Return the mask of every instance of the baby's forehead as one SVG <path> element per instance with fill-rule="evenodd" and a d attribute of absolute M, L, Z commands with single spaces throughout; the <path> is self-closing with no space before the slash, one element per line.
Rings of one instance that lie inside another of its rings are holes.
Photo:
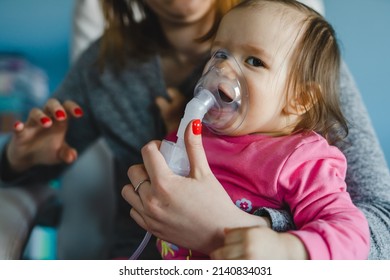
<path fill-rule="evenodd" d="M 263 1 L 259 1 L 245 6 L 241 6 L 234 9 L 230 12 L 234 12 L 234 10 L 244 10 L 244 12 L 257 13 L 260 17 L 262 13 L 270 14 L 274 19 L 278 19 L 282 23 L 289 25 L 294 24 L 298 24 L 302 25 L 305 20 L 308 16 L 304 11 L 292 6 L 278 2 Z"/>
<path fill-rule="evenodd" d="M 278 2 L 263 1 L 259 1 L 248 5 L 234 9 L 230 12 L 236 11 L 242 14 L 240 16 L 242 19 L 243 17 L 252 18 L 255 23 L 257 18 L 264 18 L 268 19 L 269 24 L 270 28 L 274 27 L 278 30 L 279 36 L 282 33 L 288 34 L 286 36 L 297 38 L 305 32 L 307 19 L 310 17 L 304 10 L 299 10 L 299 8 Z"/>

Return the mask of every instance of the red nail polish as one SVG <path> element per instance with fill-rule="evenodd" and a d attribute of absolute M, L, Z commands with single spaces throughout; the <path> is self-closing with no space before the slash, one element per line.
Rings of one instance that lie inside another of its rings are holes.
<path fill-rule="evenodd" d="M 44 125 L 45 125 L 50 122 L 50 118 L 46 117 L 42 117 L 40 120 L 41 124 Z"/>
<path fill-rule="evenodd" d="M 192 130 L 194 135 L 200 135 L 202 131 L 202 122 L 198 119 L 197 119 L 192 122 Z"/>
<path fill-rule="evenodd" d="M 23 123 L 19 121 L 16 121 L 14 124 L 14 129 L 19 130 L 23 127 Z"/>
<path fill-rule="evenodd" d="M 57 110 L 55 113 L 56 118 L 59 119 L 65 119 L 66 117 L 66 115 L 64 111 L 62 110 Z"/>
<path fill-rule="evenodd" d="M 78 116 L 82 116 L 83 114 L 83 113 L 82 109 L 78 107 L 79 108 L 75 108 L 74 111 L 75 115 Z"/>

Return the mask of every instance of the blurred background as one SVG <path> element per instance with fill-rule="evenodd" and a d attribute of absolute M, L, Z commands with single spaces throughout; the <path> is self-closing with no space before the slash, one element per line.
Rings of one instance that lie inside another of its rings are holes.
<path fill-rule="evenodd" d="M 342 49 L 343 56 L 350 68 L 360 89 L 386 156 L 387 162 L 390 162 L 390 129 L 388 123 L 390 119 L 390 111 L 388 107 L 390 103 L 390 66 L 390 0 L 324 0 L 326 16 L 336 29 Z M 51 92 L 57 87 L 68 70 L 70 59 L 70 50 L 72 26 L 71 22 L 74 0 L 55 1 L 51 0 L 0 0 L 0 52 L 13 52 L 21 54 L 28 58 L 31 62 L 41 68 L 47 73 L 49 88 Z"/>
<path fill-rule="evenodd" d="M 57 87 L 64 77 L 70 66 L 70 57 L 73 8 L 76 0 L 64 0 L 60 1 L 50 0 L 0 0 L 0 129 L 0 134 L 9 128 L 13 122 L 12 118 L 25 118 L 26 107 L 31 106 L 34 100 L 27 98 L 32 95 L 42 98 L 35 98 L 38 105 Z M 40 226 L 34 229 L 24 257 L 30 259 L 56 259 L 56 228 Z M 53 187 L 57 187 L 58 182 L 54 182 Z"/>
<path fill-rule="evenodd" d="M 41 68 L 47 73 L 48 77 L 49 87 L 51 92 L 56 88 L 63 78 L 68 69 L 70 60 L 69 55 L 72 26 L 72 16 L 74 0 L 55 1 L 51 0 L 0 0 L 0 53 L 13 53 L 20 54 L 24 56 L 35 65 Z"/>
<path fill-rule="evenodd" d="M 343 57 L 351 71 L 361 92 L 388 163 L 390 162 L 390 130 L 388 122 L 390 118 L 390 53 L 390 0 L 324 0 L 325 6 L 325 16 L 333 25 L 338 35 Z M 25 73 L 37 73 L 40 94 L 53 92 L 65 76 L 70 66 L 70 57 L 72 38 L 72 22 L 73 10 L 76 0 L 0 0 L 0 57 L 4 54 L 17 54 L 31 64 L 33 68 L 24 67 Z M 51 259 L 55 257 L 55 230 L 49 228 L 37 229 L 37 233 L 33 237 L 34 241 L 29 246 L 29 258 Z M 0 113 L 7 105 L 0 98 Z M 6 84 L 6 79 L 0 76 L 0 86 Z"/>
<path fill-rule="evenodd" d="M 390 127 L 389 123 L 390 117 L 390 48 L 390 0 L 324 0 L 326 17 L 333 25 L 337 33 L 341 47 L 343 56 L 349 67 L 361 92 L 362 96 L 370 115 L 381 145 L 385 153 L 386 158 L 388 165 L 390 162 Z"/>

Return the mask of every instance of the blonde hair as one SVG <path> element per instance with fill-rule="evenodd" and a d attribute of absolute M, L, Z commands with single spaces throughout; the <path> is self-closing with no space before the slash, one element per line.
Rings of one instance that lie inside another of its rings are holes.
<path fill-rule="evenodd" d="M 334 143 L 346 137 L 348 133 L 348 129 L 347 122 L 341 110 L 339 95 L 339 78 L 341 58 L 339 49 L 334 29 L 321 15 L 305 5 L 293 0 L 244 0 L 235 8 L 241 8 L 251 6 L 257 6 L 268 2 L 277 3 L 289 7 L 298 11 L 304 15 L 304 19 L 300 23 L 300 36 L 296 42 L 295 46 L 292 50 L 289 73 L 289 79 L 286 90 L 290 93 L 287 99 L 294 98 L 298 104 L 304 107 L 304 112 L 301 116 L 299 121 L 294 127 L 293 132 L 297 132 L 313 130 L 324 136 L 330 143 Z"/>

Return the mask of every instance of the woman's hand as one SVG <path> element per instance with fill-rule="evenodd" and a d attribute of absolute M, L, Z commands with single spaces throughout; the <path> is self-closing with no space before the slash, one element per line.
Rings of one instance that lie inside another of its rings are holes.
<path fill-rule="evenodd" d="M 33 166 L 39 164 L 50 165 L 65 162 L 70 163 L 77 159 L 77 152 L 65 142 L 65 135 L 67 130 L 69 117 L 81 117 L 83 113 L 80 107 L 75 103 L 71 101 L 67 101 L 62 104 L 57 99 L 49 99 L 45 105 L 43 111 L 36 108 L 31 110 L 26 123 L 16 122 L 14 126 L 14 133 L 9 144 L 8 143 L 6 154 L 11 168 L 16 172 L 21 172 L 28 169 Z"/>
<path fill-rule="evenodd" d="M 215 249 L 223 245 L 224 233 L 224 227 L 240 227 L 267 224 L 265 219 L 257 216 L 251 215 L 237 208 L 209 168 L 199 132 L 199 122 L 193 121 L 187 128 L 185 137 L 187 150 L 191 168 L 190 175 L 186 177 L 175 175 L 169 168 L 159 150 L 160 142 L 154 141 L 146 145 L 142 150 L 144 165 L 137 165 L 129 168 L 128 175 L 132 185 L 125 185 L 122 191 L 122 195 L 133 207 L 130 214 L 140 226 L 163 240 L 188 248 L 208 254 Z M 134 186 L 149 177 L 150 181 L 144 182 L 135 193 Z"/>
<path fill-rule="evenodd" d="M 299 238 L 289 233 L 279 233 L 265 227 L 257 226 L 253 227 L 239 228 L 225 230 L 225 236 L 224 245 L 210 254 L 211 258 L 214 259 L 242 260 L 277 259 L 307 259 L 308 257 L 305 247 Z"/>

